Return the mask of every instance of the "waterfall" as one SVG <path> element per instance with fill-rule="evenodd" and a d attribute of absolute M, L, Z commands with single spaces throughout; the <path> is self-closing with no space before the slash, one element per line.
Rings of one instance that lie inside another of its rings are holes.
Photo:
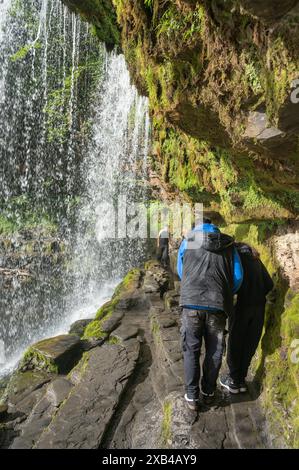
<path fill-rule="evenodd" d="M 150 124 L 147 99 L 138 95 L 136 88 L 132 86 L 123 55 L 107 52 L 90 32 L 88 25 L 66 9 L 59 0 L 10 0 L 0 5 L 5 11 L 5 18 L 1 10 L 0 62 L 0 157 L 1 161 L 0 230 L 0 342 L 4 343 L 5 361 L 0 361 L 0 375 L 14 367 L 24 351 L 32 342 L 54 335 L 67 332 L 70 325 L 75 320 L 92 317 L 100 306 L 111 297 L 114 288 L 126 271 L 144 260 L 147 242 L 141 238 L 107 237 L 103 231 L 103 224 L 111 219 L 111 203 L 117 208 L 119 199 L 125 197 L 128 204 L 146 200 L 147 158 L 149 146 Z M 28 15 L 32 20 L 28 27 Z"/>

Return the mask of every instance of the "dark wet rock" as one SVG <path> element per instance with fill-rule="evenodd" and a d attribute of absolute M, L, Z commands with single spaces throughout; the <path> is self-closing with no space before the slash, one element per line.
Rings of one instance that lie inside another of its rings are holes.
<path fill-rule="evenodd" d="M 101 325 L 101 328 L 103 332 L 108 334 L 115 330 L 120 323 L 124 315 L 124 312 L 120 310 L 117 310 L 113 312 L 113 314 L 108 319 L 103 321 Z M 121 308 L 121 305 L 118 304 L 118 308 Z M 125 306 L 127 307 L 122 307 L 126 309 L 129 307 Z"/>
<path fill-rule="evenodd" d="M 144 297 L 141 293 L 137 291 L 137 292 L 133 294 L 129 294 L 122 296 L 118 303 L 118 308 L 120 309 L 129 310 L 133 308 L 143 307 L 145 301 Z"/>
<path fill-rule="evenodd" d="M 95 348 L 96 347 L 100 346 L 105 342 L 106 338 L 102 338 L 98 339 L 94 338 L 89 338 L 81 341 L 81 347 L 84 352 L 85 350 L 85 352 Z"/>
<path fill-rule="evenodd" d="M 40 393 L 39 392 L 44 385 L 51 381 L 54 375 L 41 371 L 27 371 L 23 372 L 18 370 L 13 373 L 7 385 L 4 395 L 5 402 L 19 410 L 27 414 L 27 406 L 23 406 L 28 403 L 26 400 L 36 401 L 35 400 L 34 396 L 36 392 Z M 28 405 L 28 409 L 31 407 Z"/>
<path fill-rule="evenodd" d="M 51 382 L 47 389 L 47 397 L 50 402 L 56 407 L 59 407 L 60 405 L 65 399 L 69 394 L 72 388 L 72 386 L 71 382 L 66 379 L 62 377 Z"/>
<path fill-rule="evenodd" d="M 83 336 L 85 328 L 92 320 L 93 319 L 82 319 L 73 323 L 70 328 L 69 333 L 69 334 L 73 334 L 79 337 Z"/>
<path fill-rule="evenodd" d="M 153 279 L 148 276 L 146 276 L 146 278 L 144 282 L 144 291 L 146 294 L 151 293 L 159 292 L 159 286 L 158 282 L 154 279 Z"/>
<path fill-rule="evenodd" d="M 14 425 L 11 423 L 8 424 L 0 425 L 0 448 L 3 449 L 8 449 L 11 443 L 18 436 L 18 432 L 14 430 Z"/>
<path fill-rule="evenodd" d="M 265 153 L 269 156 L 286 160 L 296 151 L 297 141 L 296 135 L 291 133 L 291 126 L 297 132 L 296 128 L 299 122 L 297 116 L 296 107 L 292 104 L 293 108 L 288 106 L 284 107 L 285 112 L 282 111 L 281 118 L 279 121 L 279 127 L 275 127 L 270 125 L 266 112 L 258 111 L 251 112 L 248 117 L 247 124 L 243 137 L 245 139 L 247 146 L 253 150 Z"/>
<path fill-rule="evenodd" d="M 161 296 L 168 290 L 170 283 L 170 275 L 166 270 L 162 268 L 159 262 L 153 260 L 146 263 L 146 271 L 143 284 L 143 289 L 146 294 L 157 293 L 159 292 Z"/>
<path fill-rule="evenodd" d="M 298 95 L 298 91 L 295 95 L 295 100 L 291 99 L 292 95 L 292 91 L 291 89 L 289 95 L 285 102 L 280 109 L 278 119 L 278 124 L 279 128 L 284 132 L 288 132 L 297 133 L 299 132 L 299 110 Z M 293 81 L 298 85 L 298 79 Z"/>
<path fill-rule="evenodd" d="M 65 247 L 63 242 L 58 238 L 49 233 L 40 231 L 36 229 L 20 231 L 11 235 L 0 234 L 0 265 L 3 270 L 0 274 L 10 278 L 9 272 L 17 276 L 22 283 L 28 281 L 28 277 L 34 277 L 34 273 L 40 271 L 41 266 L 48 271 L 53 268 L 57 268 L 57 265 L 62 262 L 65 257 Z"/>
<path fill-rule="evenodd" d="M 28 449 L 34 447 L 37 440 L 39 438 L 55 416 L 58 408 L 68 396 L 73 387 L 70 381 L 61 377 L 52 381 L 48 386 L 41 397 L 34 406 L 28 418 L 25 423 L 21 423 L 14 428 L 18 431 L 18 436 L 14 441 L 10 448 L 17 449 Z"/>
<path fill-rule="evenodd" d="M 121 325 L 113 332 L 113 336 L 120 339 L 122 341 L 126 341 L 132 338 L 136 338 L 138 336 L 139 330 L 137 326 L 131 326 Z"/>
<path fill-rule="evenodd" d="M 292 9 L 298 2 L 298 0 L 241 0 L 240 2 L 243 7 L 249 12 L 253 15 L 264 20 L 268 22 L 272 22 L 282 17 Z"/>
<path fill-rule="evenodd" d="M 3 420 L 7 415 L 8 407 L 6 404 L 1 404 L 0 402 L 0 423 L 2 419 Z"/>
<path fill-rule="evenodd" d="M 20 369 L 23 371 L 35 369 L 38 370 L 45 370 L 50 372 L 63 373 L 68 372 L 78 360 L 82 352 L 80 338 L 74 335 L 61 335 L 56 337 L 43 340 L 33 345 L 28 349 L 23 358 L 20 365 Z"/>
<path fill-rule="evenodd" d="M 181 282 L 177 280 L 178 281 L 174 281 L 174 291 L 178 294 L 180 294 Z"/>
<path fill-rule="evenodd" d="M 139 352 L 139 343 L 133 340 L 126 348 L 120 345 L 106 345 L 91 352 L 82 380 L 76 387 L 64 406 L 57 413 L 54 421 L 49 425 L 36 444 L 35 448 L 98 448 L 106 428 L 110 421 L 128 380 L 134 371 Z"/>

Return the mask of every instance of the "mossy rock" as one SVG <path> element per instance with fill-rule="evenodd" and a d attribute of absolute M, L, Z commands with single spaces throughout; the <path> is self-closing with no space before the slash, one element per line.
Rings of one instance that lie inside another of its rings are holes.
<path fill-rule="evenodd" d="M 78 361 L 82 353 L 80 338 L 74 335 L 61 335 L 56 337 L 43 340 L 31 346 L 25 353 L 18 368 L 22 371 L 31 370 L 42 370 L 51 373 L 67 373 Z"/>
<path fill-rule="evenodd" d="M 32 370 L 22 371 L 18 368 L 12 375 L 9 379 L 1 399 L 3 403 L 8 402 L 14 405 L 16 403 L 21 401 L 27 396 L 35 390 L 39 389 L 41 387 L 52 379 L 54 375 L 43 370 Z"/>
<path fill-rule="evenodd" d="M 136 268 L 129 271 L 129 272 L 115 290 L 111 300 L 105 303 L 97 312 L 94 320 L 85 328 L 84 332 L 83 339 L 88 339 L 92 338 L 97 339 L 103 339 L 107 338 L 112 328 L 105 329 L 105 323 L 109 321 L 114 313 L 117 315 L 116 311 L 133 307 L 140 298 L 138 293 L 136 298 L 135 295 L 140 287 L 142 275 L 142 270 Z M 116 318 L 115 326 L 117 323 L 118 319 Z"/>
<path fill-rule="evenodd" d="M 63 0 L 66 5 L 73 11 L 80 14 L 82 18 L 88 21 L 93 25 L 95 34 L 97 35 L 100 40 L 106 43 L 108 47 L 112 48 L 112 47 L 120 44 L 120 31 L 116 19 L 116 14 L 113 6 L 111 0 Z"/>
<path fill-rule="evenodd" d="M 72 334 L 81 338 L 84 334 L 85 329 L 89 324 L 93 320 L 89 319 L 82 319 L 73 323 L 70 328 L 69 333 L 70 334 Z"/>

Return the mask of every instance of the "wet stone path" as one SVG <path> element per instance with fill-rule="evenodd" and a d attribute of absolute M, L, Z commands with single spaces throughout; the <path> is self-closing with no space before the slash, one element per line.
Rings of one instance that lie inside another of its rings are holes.
<path fill-rule="evenodd" d="M 36 371 L 34 381 L 30 375 L 30 388 L 26 384 L 26 371 L 22 376 L 23 386 L 18 378 L 15 386 L 10 384 L 7 394 L 8 411 L 0 419 L 0 446 L 16 448 L 171 448 L 179 449 L 264 448 L 269 447 L 265 423 L 254 387 L 250 387 L 250 392 L 234 398 L 219 389 L 212 404 L 201 402 L 198 415 L 188 410 L 184 401 L 183 370 L 180 333 L 180 310 L 178 306 L 179 284 L 173 282 L 169 274 L 156 263 L 148 263 L 146 271 L 141 271 L 139 280 L 133 292 L 128 293 L 107 321 L 108 332 L 118 341 L 93 344 L 73 369 L 67 374 L 55 374 Z"/>

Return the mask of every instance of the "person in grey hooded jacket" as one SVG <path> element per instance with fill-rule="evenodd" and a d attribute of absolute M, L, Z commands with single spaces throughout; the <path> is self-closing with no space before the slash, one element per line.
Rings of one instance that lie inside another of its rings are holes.
<path fill-rule="evenodd" d="M 227 316 L 233 314 L 233 296 L 237 291 L 242 283 L 243 273 L 241 262 L 232 237 L 221 233 L 217 227 L 209 223 L 205 223 L 194 228 L 183 241 L 179 250 L 177 268 L 178 274 L 181 279 L 181 297 L 180 304 L 183 309 L 181 334 L 182 334 L 186 391 L 185 398 L 188 405 L 191 409 L 196 409 L 199 398 L 200 364 L 199 360 L 201 351 L 202 342 L 204 338 L 206 352 L 203 367 L 203 372 L 201 382 L 201 393 L 206 397 L 213 397 L 221 365 L 225 341 L 224 336 Z"/>

